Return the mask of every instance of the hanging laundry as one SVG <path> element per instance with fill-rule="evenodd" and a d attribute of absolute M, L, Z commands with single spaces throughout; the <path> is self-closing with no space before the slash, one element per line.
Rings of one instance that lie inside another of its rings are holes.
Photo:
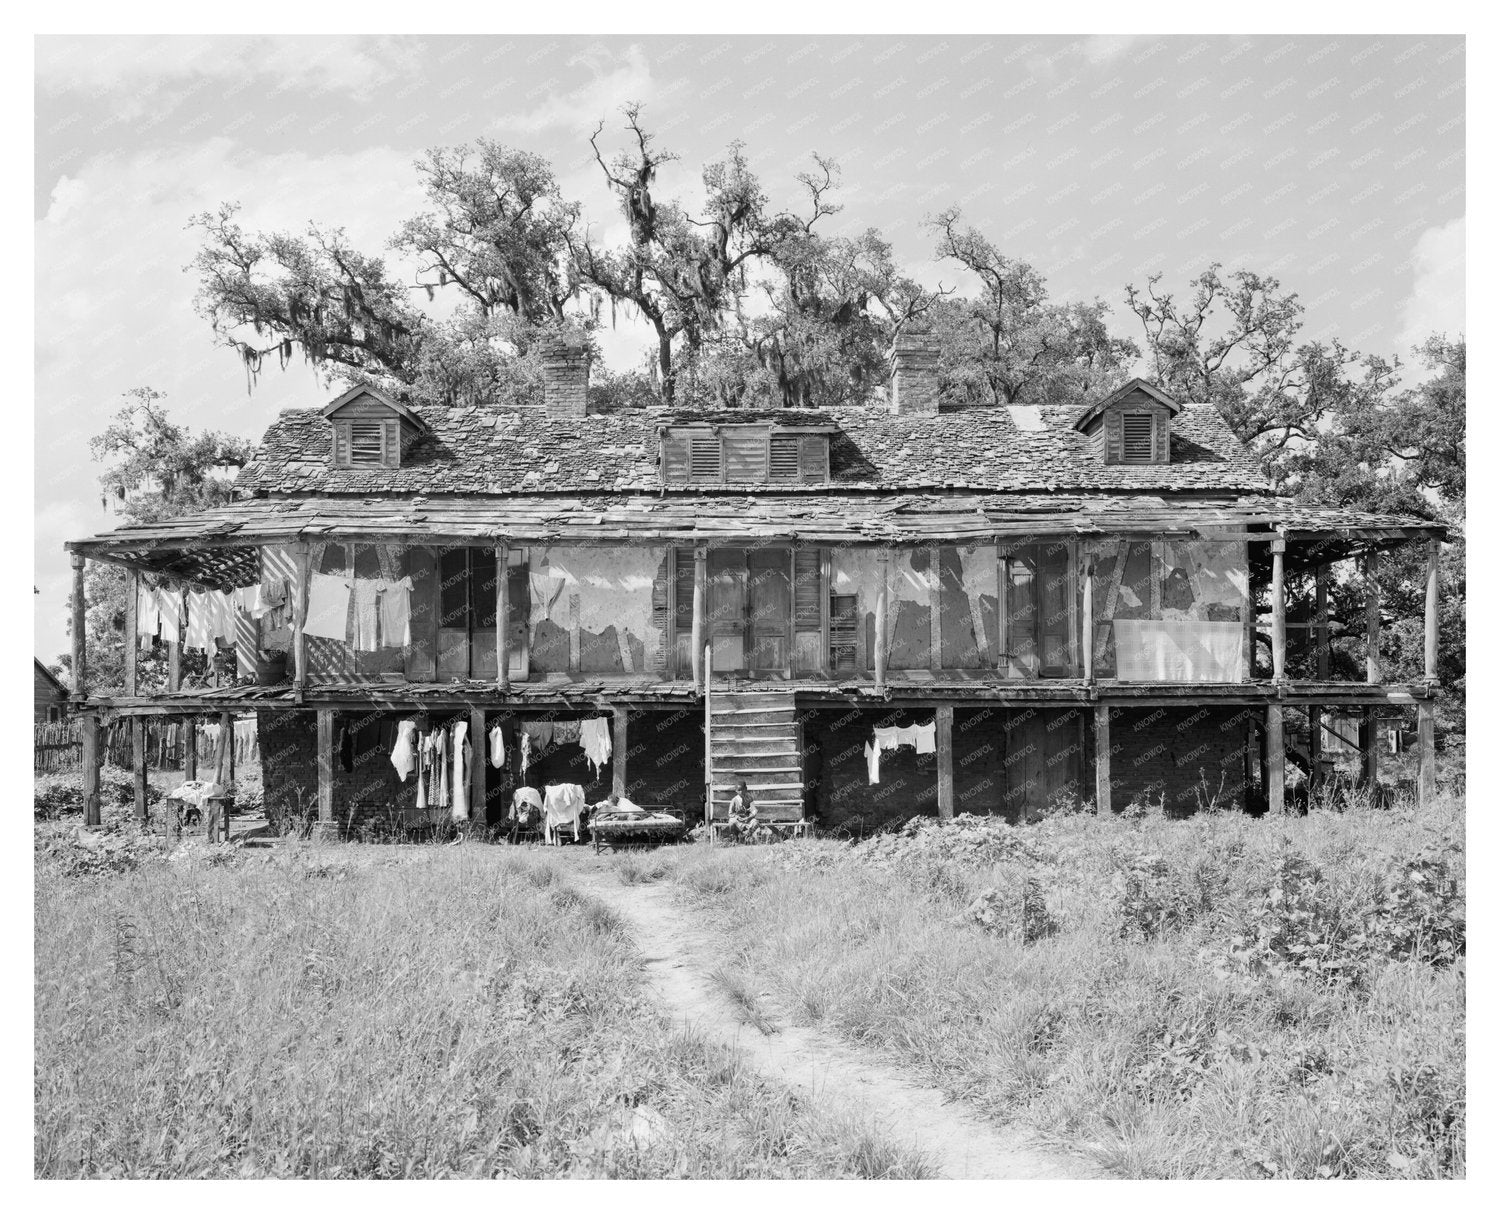
<path fill-rule="evenodd" d="M 415 756 L 413 737 L 415 730 L 415 722 L 411 720 L 401 720 L 397 727 L 397 739 L 391 757 L 391 761 L 401 781 L 405 781 L 410 773 L 414 764 Z"/>
<path fill-rule="evenodd" d="M 879 783 L 879 764 L 880 748 L 867 742 L 864 747 L 864 752 L 867 764 L 869 784 L 875 785 Z"/>
<path fill-rule="evenodd" d="M 546 843 L 556 842 L 561 828 L 571 825 L 575 844 L 579 837 L 579 820 L 586 803 L 583 788 L 576 784 L 561 784 L 546 786 L 544 800 L 544 832 Z"/>
<path fill-rule="evenodd" d="M 600 717 L 581 722 L 580 741 L 588 760 L 593 766 L 596 779 L 603 764 L 609 761 L 612 753 L 612 719 Z"/>
<path fill-rule="evenodd" d="M 581 722 L 573 721 L 560 721 L 553 724 L 552 741 L 554 745 L 580 744 Z"/>
<path fill-rule="evenodd" d="M 453 726 L 452 739 L 452 820 L 456 822 L 467 821 L 469 816 L 467 777 L 468 744 L 466 740 L 468 725 L 466 721 L 459 721 Z"/>
<path fill-rule="evenodd" d="M 209 616 L 208 628 L 210 638 L 218 639 L 232 645 L 236 638 L 236 628 L 234 606 L 229 595 L 219 591 L 208 592 L 206 606 Z"/>
<path fill-rule="evenodd" d="M 207 604 L 207 595 L 200 591 L 189 591 L 186 597 L 186 607 L 188 615 L 185 642 L 185 648 L 202 651 L 207 649 L 211 636 L 208 629 L 210 623 Z"/>
<path fill-rule="evenodd" d="M 136 631 L 139 637 L 155 637 L 161 629 L 160 611 L 157 602 L 155 589 L 142 582 L 138 585 L 137 592 Z M 175 640 L 175 634 L 170 638 Z"/>
<path fill-rule="evenodd" d="M 917 754 L 931 754 L 936 752 L 935 722 L 924 725 L 919 725 L 915 727 L 916 734 L 915 747 Z"/>
<path fill-rule="evenodd" d="M 501 768 L 505 763 L 505 752 L 503 732 L 500 725 L 496 724 L 488 731 L 488 743 L 492 767 Z"/>
<path fill-rule="evenodd" d="M 180 591 L 157 586 L 153 591 L 154 606 L 160 621 L 161 633 L 164 640 L 175 644 L 179 637 L 183 595 Z"/>
<path fill-rule="evenodd" d="M 352 644 L 354 649 L 364 652 L 374 652 L 378 647 L 378 599 L 382 583 L 365 579 L 354 581 L 352 592 L 354 606 Z"/>
<path fill-rule="evenodd" d="M 283 577 L 269 577 L 263 579 L 254 589 L 255 593 L 251 608 L 252 615 L 257 619 L 261 619 L 268 615 L 284 612 L 289 605 L 290 595 L 288 580 Z M 279 626 L 279 621 L 273 620 L 273 626 Z"/>
<path fill-rule="evenodd" d="M 523 722 L 523 729 L 526 736 L 530 738 L 534 749 L 538 751 L 543 750 L 552 745 L 554 738 L 554 723 L 549 721 L 535 721 L 531 722 Z"/>
<path fill-rule="evenodd" d="M 524 778 L 530 763 L 531 735 L 523 729 L 520 734 L 520 757 L 519 764 L 521 773 Z"/>
<path fill-rule="evenodd" d="M 428 788 L 431 776 L 431 742 L 430 735 L 419 735 L 417 750 L 417 775 L 416 808 L 424 810 L 428 807 Z"/>
<path fill-rule="evenodd" d="M 305 635 L 344 641 L 347 635 L 347 622 L 350 598 L 349 583 L 341 577 L 314 573 L 310 578 L 307 616 L 303 629 Z"/>
<path fill-rule="evenodd" d="M 398 580 L 382 582 L 379 603 L 379 618 L 382 646 L 410 647 L 410 593 L 413 585 L 409 576 Z"/>

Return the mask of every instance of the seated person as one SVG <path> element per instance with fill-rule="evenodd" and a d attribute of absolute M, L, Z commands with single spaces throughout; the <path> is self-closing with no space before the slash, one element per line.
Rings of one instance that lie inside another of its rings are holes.
<path fill-rule="evenodd" d="M 741 780 L 737 786 L 735 795 L 729 805 L 728 818 L 723 828 L 726 837 L 738 841 L 743 841 L 754 829 L 758 823 L 754 801 L 745 781 Z"/>
<path fill-rule="evenodd" d="M 508 818 L 512 840 L 523 829 L 537 828 L 541 825 L 543 810 L 543 799 L 540 790 L 527 786 L 515 789 Z"/>

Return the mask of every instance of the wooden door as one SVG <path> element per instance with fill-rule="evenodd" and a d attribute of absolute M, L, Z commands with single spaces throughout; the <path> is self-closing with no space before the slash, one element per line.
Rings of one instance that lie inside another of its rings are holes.
<path fill-rule="evenodd" d="M 736 548 L 717 548 L 709 550 L 707 562 L 707 617 L 704 630 L 712 645 L 712 672 L 734 674 L 747 672 L 747 644 L 748 565 L 746 550 Z"/>
<path fill-rule="evenodd" d="M 791 660 L 791 551 L 787 547 L 750 550 L 747 561 L 747 599 L 746 668 L 750 673 L 772 677 L 789 677 Z"/>

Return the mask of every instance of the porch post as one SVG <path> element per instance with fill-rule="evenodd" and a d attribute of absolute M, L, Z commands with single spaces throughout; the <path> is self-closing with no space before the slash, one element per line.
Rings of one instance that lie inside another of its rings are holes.
<path fill-rule="evenodd" d="M 1370 551 L 1366 558 L 1367 595 L 1366 604 L 1367 656 L 1367 684 L 1377 684 L 1381 682 L 1380 633 L 1379 551 Z"/>
<path fill-rule="evenodd" d="M 71 618 L 71 647 L 72 651 L 71 672 L 71 692 L 75 699 L 85 697 L 87 681 L 86 608 L 84 581 L 86 559 L 82 553 L 74 552 L 69 555 L 72 569 Z M 96 779 L 96 804 L 97 800 L 97 783 Z"/>
<path fill-rule="evenodd" d="M 318 819 L 322 830 L 333 823 L 334 729 L 334 714 L 332 709 L 322 708 L 316 711 L 317 735 Z"/>
<path fill-rule="evenodd" d="M 611 754 L 612 776 L 612 792 L 619 797 L 627 794 L 627 709 L 621 705 L 613 705 L 612 710 L 612 750 Z"/>
<path fill-rule="evenodd" d="M 1429 698 L 1420 701 L 1417 708 L 1419 756 L 1418 803 L 1421 808 L 1428 808 L 1435 799 L 1437 790 L 1435 746 L 1435 701 Z"/>
<path fill-rule="evenodd" d="M 1361 723 L 1359 727 L 1359 743 L 1362 754 L 1363 783 L 1372 790 L 1377 787 L 1379 778 L 1378 721 L 1375 709 L 1368 707 L 1362 710 Z"/>
<path fill-rule="evenodd" d="M 473 826 L 482 832 L 488 827 L 487 806 L 487 774 L 488 760 L 485 709 L 478 705 L 471 705 L 469 730 L 471 750 L 470 783 L 470 819 Z"/>
<path fill-rule="evenodd" d="M 198 717 L 189 717 L 185 719 L 184 756 L 184 781 L 195 781 L 198 777 L 198 752 L 197 745 Z"/>
<path fill-rule="evenodd" d="M 1314 637 L 1316 677 L 1320 682 L 1328 680 L 1330 673 L 1327 570 L 1326 564 L 1320 562 L 1314 570 L 1315 596 L 1314 620 L 1315 624 Z M 1322 724 L 1322 708 L 1320 704 L 1309 706 L 1309 730 L 1310 790 L 1316 788 L 1321 776 Z"/>
<path fill-rule="evenodd" d="M 704 669 L 703 654 L 705 631 L 706 591 L 706 547 L 694 547 L 694 568 L 691 646 L 693 684 L 696 690 L 703 690 L 705 677 L 711 677 L 711 673 Z"/>
<path fill-rule="evenodd" d="M 1266 773 L 1266 787 L 1268 814 L 1280 815 L 1285 813 L 1285 755 L 1283 731 L 1283 709 L 1279 703 L 1271 703 L 1266 710 L 1266 748 L 1267 752 Z"/>
<path fill-rule="evenodd" d="M 124 695 L 136 696 L 138 687 L 138 672 L 139 642 L 138 638 L 140 577 L 137 570 L 127 570 L 124 633 L 123 668 Z"/>
<path fill-rule="evenodd" d="M 508 544 L 502 543 L 496 545 L 495 552 L 497 575 L 496 598 L 496 629 L 497 685 L 501 693 L 509 691 L 509 666 L 508 649 L 509 627 L 509 587 Z"/>
<path fill-rule="evenodd" d="M 233 768 L 234 720 L 230 713 L 222 712 L 219 716 L 219 740 L 216 761 L 215 782 L 226 790 L 233 782 Z M 222 840 L 228 842 L 230 834 L 229 807 L 226 801 L 222 808 L 219 824 Z"/>
<path fill-rule="evenodd" d="M 1106 817 L 1112 813 L 1112 780 L 1111 773 L 1110 706 L 1101 703 L 1094 706 L 1095 763 L 1095 808 L 1097 816 Z"/>
<path fill-rule="evenodd" d="M 1438 611 L 1441 541 L 1433 539 L 1429 541 L 1424 625 L 1425 643 L 1424 677 L 1427 682 L 1434 683 L 1438 681 Z"/>
<path fill-rule="evenodd" d="M 85 826 L 96 827 L 100 825 L 100 770 L 101 762 L 99 730 L 100 722 L 98 714 L 90 712 L 82 716 L 81 757 L 83 806 Z"/>
<path fill-rule="evenodd" d="M 1284 565 L 1286 542 L 1285 537 L 1278 537 L 1272 541 L 1272 626 L 1273 680 L 1279 683 L 1285 680 L 1286 640 Z"/>
<path fill-rule="evenodd" d="M 935 707 L 935 738 L 936 748 L 938 817 L 943 820 L 951 820 L 954 815 L 953 748 L 953 727 L 954 711 L 952 705 L 945 704 Z"/>
<path fill-rule="evenodd" d="M 874 637 L 875 652 L 873 657 L 875 688 L 878 692 L 885 689 L 888 649 L 887 625 L 888 621 L 888 593 L 890 549 L 879 549 L 877 556 L 879 575 L 875 604 Z"/>
<path fill-rule="evenodd" d="M 1083 619 L 1081 645 L 1082 667 L 1084 680 L 1089 683 L 1094 681 L 1095 587 L 1095 562 L 1094 553 L 1091 546 L 1082 553 L 1083 567 L 1083 602 L 1082 607 Z"/>
<path fill-rule="evenodd" d="M 293 659 L 294 663 L 293 691 L 295 702 L 301 703 L 306 681 L 306 644 L 305 627 L 309 603 L 311 553 L 308 541 L 299 539 L 294 546 L 297 570 L 297 582 L 294 617 Z"/>
<path fill-rule="evenodd" d="M 143 827 L 148 820 L 147 790 L 146 719 L 138 716 L 131 719 L 132 774 L 135 815 Z"/>

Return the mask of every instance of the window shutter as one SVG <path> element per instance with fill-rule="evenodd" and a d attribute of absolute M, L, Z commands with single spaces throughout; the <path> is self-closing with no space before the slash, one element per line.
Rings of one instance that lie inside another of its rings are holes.
<path fill-rule="evenodd" d="M 719 436 L 709 432 L 689 434 L 689 460 L 688 479 L 694 482 L 717 481 L 722 480 L 722 468 Z"/>
<path fill-rule="evenodd" d="M 798 435 L 779 435 L 773 434 L 770 439 L 770 480 L 779 483 L 795 483 L 802 480 L 802 443 Z"/>
<path fill-rule="evenodd" d="M 801 479 L 804 484 L 824 484 L 828 483 L 829 441 L 827 435 L 804 435 L 801 439 Z"/>
<path fill-rule="evenodd" d="M 677 548 L 675 555 L 675 622 L 678 630 L 690 630 L 692 625 L 695 572 L 695 557 L 693 548 Z"/>
<path fill-rule="evenodd" d="M 793 589 L 794 627 L 799 630 L 819 630 L 821 625 L 822 588 L 821 584 L 822 554 L 820 548 L 797 548 L 794 553 L 794 585 Z"/>
<path fill-rule="evenodd" d="M 732 429 L 724 431 L 723 438 L 725 480 L 732 483 L 759 483 L 767 480 L 767 433 L 763 430 Z"/>
<path fill-rule="evenodd" d="M 830 602 L 829 664 L 832 671 L 851 671 L 855 669 L 857 658 L 856 637 L 857 609 L 857 595 L 831 595 Z"/>
<path fill-rule="evenodd" d="M 1122 418 L 1122 458 L 1125 463 L 1152 463 L 1155 451 L 1155 417 L 1149 414 L 1124 414 Z"/>
<path fill-rule="evenodd" d="M 1157 414 L 1155 429 L 1155 461 L 1164 464 L 1170 462 L 1169 449 L 1169 436 L 1170 416 L 1166 413 Z"/>
<path fill-rule="evenodd" d="M 1110 411 L 1105 413 L 1104 422 L 1104 450 L 1106 463 L 1117 463 L 1122 461 L 1121 416 L 1117 411 Z"/>
<path fill-rule="evenodd" d="M 663 479 L 665 483 L 683 483 L 689 480 L 689 436 L 681 430 L 668 430 L 663 437 Z"/>
<path fill-rule="evenodd" d="M 391 420 L 384 423 L 385 433 L 385 442 L 384 461 L 386 467 L 400 467 L 400 422 L 395 420 Z"/>
<path fill-rule="evenodd" d="M 385 429 L 383 421 L 354 420 L 349 423 L 349 467 L 377 467 L 385 464 Z"/>
<path fill-rule="evenodd" d="M 339 467 L 348 467 L 350 462 L 350 452 L 349 429 L 348 423 L 339 423 L 334 425 L 334 466 Z"/>

